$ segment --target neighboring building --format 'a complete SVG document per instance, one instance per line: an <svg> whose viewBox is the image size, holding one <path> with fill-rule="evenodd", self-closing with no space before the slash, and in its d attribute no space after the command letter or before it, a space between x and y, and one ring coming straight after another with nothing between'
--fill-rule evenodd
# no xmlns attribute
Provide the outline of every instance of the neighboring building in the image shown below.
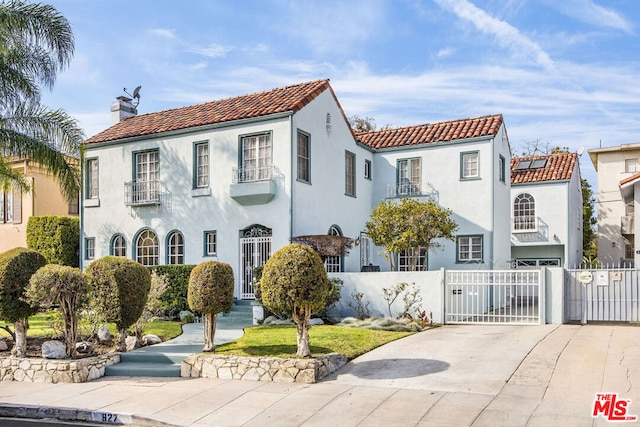
<svg viewBox="0 0 640 427"><path fill-rule="evenodd" d="M496 115L354 134L327 79L207 103L137 116L130 99L120 98L112 105L113 126L86 141L82 204L82 250L84 267L94 259L106 255L127 256L145 265L195 263L213 259L229 263L235 269L237 298L254 298L251 282L254 267L263 265L271 254L297 236L328 234L350 237L359 243L348 256L327 258L325 265L329 272L387 269L389 264L363 232L374 206L382 200L406 197L431 198L453 212L453 218L460 226L454 242L443 242L444 250L421 251L421 264L423 269L458 268L509 268L511 259L509 142L502 115ZM399 254L399 269L406 269L407 254Z"/></svg>
<svg viewBox="0 0 640 427"><path fill-rule="evenodd" d="M5 162L12 168L23 174L31 184L32 189L31 193L22 193L16 190L4 192L0 190L0 252L16 247L26 247L26 229L28 218L32 216L55 215L64 216L69 215L78 216L78 203L69 204L61 194L58 182L49 174L31 161L17 158L5 158Z"/></svg>
<svg viewBox="0 0 640 427"><path fill-rule="evenodd" d="M515 268L550 266L575 266L581 262L583 245L582 216L583 212L581 179L577 153L560 153L556 154L511 158L511 254Z"/></svg>
<svg viewBox="0 0 640 427"><path fill-rule="evenodd" d="M640 172L640 143L616 146L589 150L589 154L597 172L598 188L597 193L598 215L598 258L600 262L612 264L633 264L637 255L635 250L639 247L635 241L637 234L635 230L634 213L637 205L635 187L638 172Z"/></svg>

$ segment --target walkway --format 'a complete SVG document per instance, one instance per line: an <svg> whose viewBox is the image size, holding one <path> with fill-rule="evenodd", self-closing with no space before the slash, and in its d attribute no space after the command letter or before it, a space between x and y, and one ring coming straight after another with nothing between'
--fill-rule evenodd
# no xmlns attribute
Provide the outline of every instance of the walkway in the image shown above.
<svg viewBox="0 0 640 427"><path fill-rule="evenodd" d="M269 383L234 380L112 377L81 384L0 383L0 414L26 408L81 408L79 415L110 413L120 414L121 419L134 425L223 426L376 426L380 425L399 426L590 426L608 425L603 417L591 418L596 393L607 392L618 393L620 399L631 399L628 415L640 415L640 328L627 326L557 325L533 326L479 326L446 326L391 343L355 360L321 383L312 385Z"/></svg>

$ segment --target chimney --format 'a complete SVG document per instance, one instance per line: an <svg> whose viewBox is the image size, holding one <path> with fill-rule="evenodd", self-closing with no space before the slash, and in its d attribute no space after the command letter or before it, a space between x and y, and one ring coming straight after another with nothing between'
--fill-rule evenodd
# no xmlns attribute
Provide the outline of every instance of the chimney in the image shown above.
<svg viewBox="0 0 640 427"><path fill-rule="evenodd" d="M124 96L119 96L111 105L111 120L113 125L121 121L137 115L137 110L135 106L131 103L132 99Z"/></svg>

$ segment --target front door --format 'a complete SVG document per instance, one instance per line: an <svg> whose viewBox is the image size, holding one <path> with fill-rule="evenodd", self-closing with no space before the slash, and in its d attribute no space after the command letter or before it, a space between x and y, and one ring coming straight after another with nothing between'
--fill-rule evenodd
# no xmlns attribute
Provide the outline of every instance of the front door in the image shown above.
<svg viewBox="0 0 640 427"><path fill-rule="evenodd" d="M242 237L240 238L242 275L241 278L241 290L240 299L254 299L255 297L252 280L253 280L253 272L254 268L263 266L269 258L271 254L271 244L272 240L271 233L271 229L262 226L256 225L242 231Z"/></svg>

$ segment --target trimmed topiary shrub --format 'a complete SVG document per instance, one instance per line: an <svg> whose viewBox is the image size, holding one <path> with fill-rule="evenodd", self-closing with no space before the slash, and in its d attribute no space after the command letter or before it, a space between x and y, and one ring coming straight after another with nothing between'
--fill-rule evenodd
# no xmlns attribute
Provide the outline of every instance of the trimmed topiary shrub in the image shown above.
<svg viewBox="0 0 640 427"><path fill-rule="evenodd" d="M64 326L66 354L75 360L76 355L76 340L77 336L80 304L87 290L87 281L83 272L76 268L54 264L49 264L41 268L31 277L26 293L26 300L34 306L49 307L55 304L59 304Z"/></svg>
<svg viewBox="0 0 640 427"><path fill-rule="evenodd" d="M188 302L191 310L199 312L203 314L204 337L204 346L203 351L208 352L215 350L214 338L217 314L221 312L230 313L233 303L234 279L232 267L228 264L216 261L206 261L196 266L191 273L189 281L188 292Z"/></svg>
<svg viewBox="0 0 640 427"><path fill-rule="evenodd" d="M74 217L54 216L33 216L28 218L26 233L27 248L40 252L46 259L48 263L79 267L79 248L80 236L79 219Z"/></svg>
<svg viewBox="0 0 640 427"><path fill-rule="evenodd" d="M189 309L187 298L189 279L191 273L196 265L184 264L186 265L165 265L148 267L151 272L155 272L159 275L165 277L168 283L167 289L160 297L161 304L166 314L176 317L180 311L184 311Z"/></svg>
<svg viewBox="0 0 640 427"><path fill-rule="evenodd" d="M119 351L125 351L125 341L127 334L127 329L135 323L142 314L150 289L150 271L140 264L128 258L112 256L106 256L93 261L86 269L92 293L91 297L93 306L104 317L106 321L115 323L119 333Z"/></svg>
<svg viewBox="0 0 640 427"><path fill-rule="evenodd" d="M24 357L26 350L26 332L28 327L27 318L37 312L38 307L33 307L23 300L30 278L36 271L47 263L45 257L36 251L24 248L14 248L0 254L0 318L8 322L14 323L14 346L11 354L18 357Z"/></svg>
<svg viewBox="0 0 640 427"><path fill-rule="evenodd" d="M290 314L297 327L297 355L303 357L310 356L308 331L311 326L310 321L311 313L324 307L329 293L329 281L322 261L319 255L309 247L294 243L286 246L277 251L266 263L262 272L260 287L263 304L273 312Z"/></svg>

